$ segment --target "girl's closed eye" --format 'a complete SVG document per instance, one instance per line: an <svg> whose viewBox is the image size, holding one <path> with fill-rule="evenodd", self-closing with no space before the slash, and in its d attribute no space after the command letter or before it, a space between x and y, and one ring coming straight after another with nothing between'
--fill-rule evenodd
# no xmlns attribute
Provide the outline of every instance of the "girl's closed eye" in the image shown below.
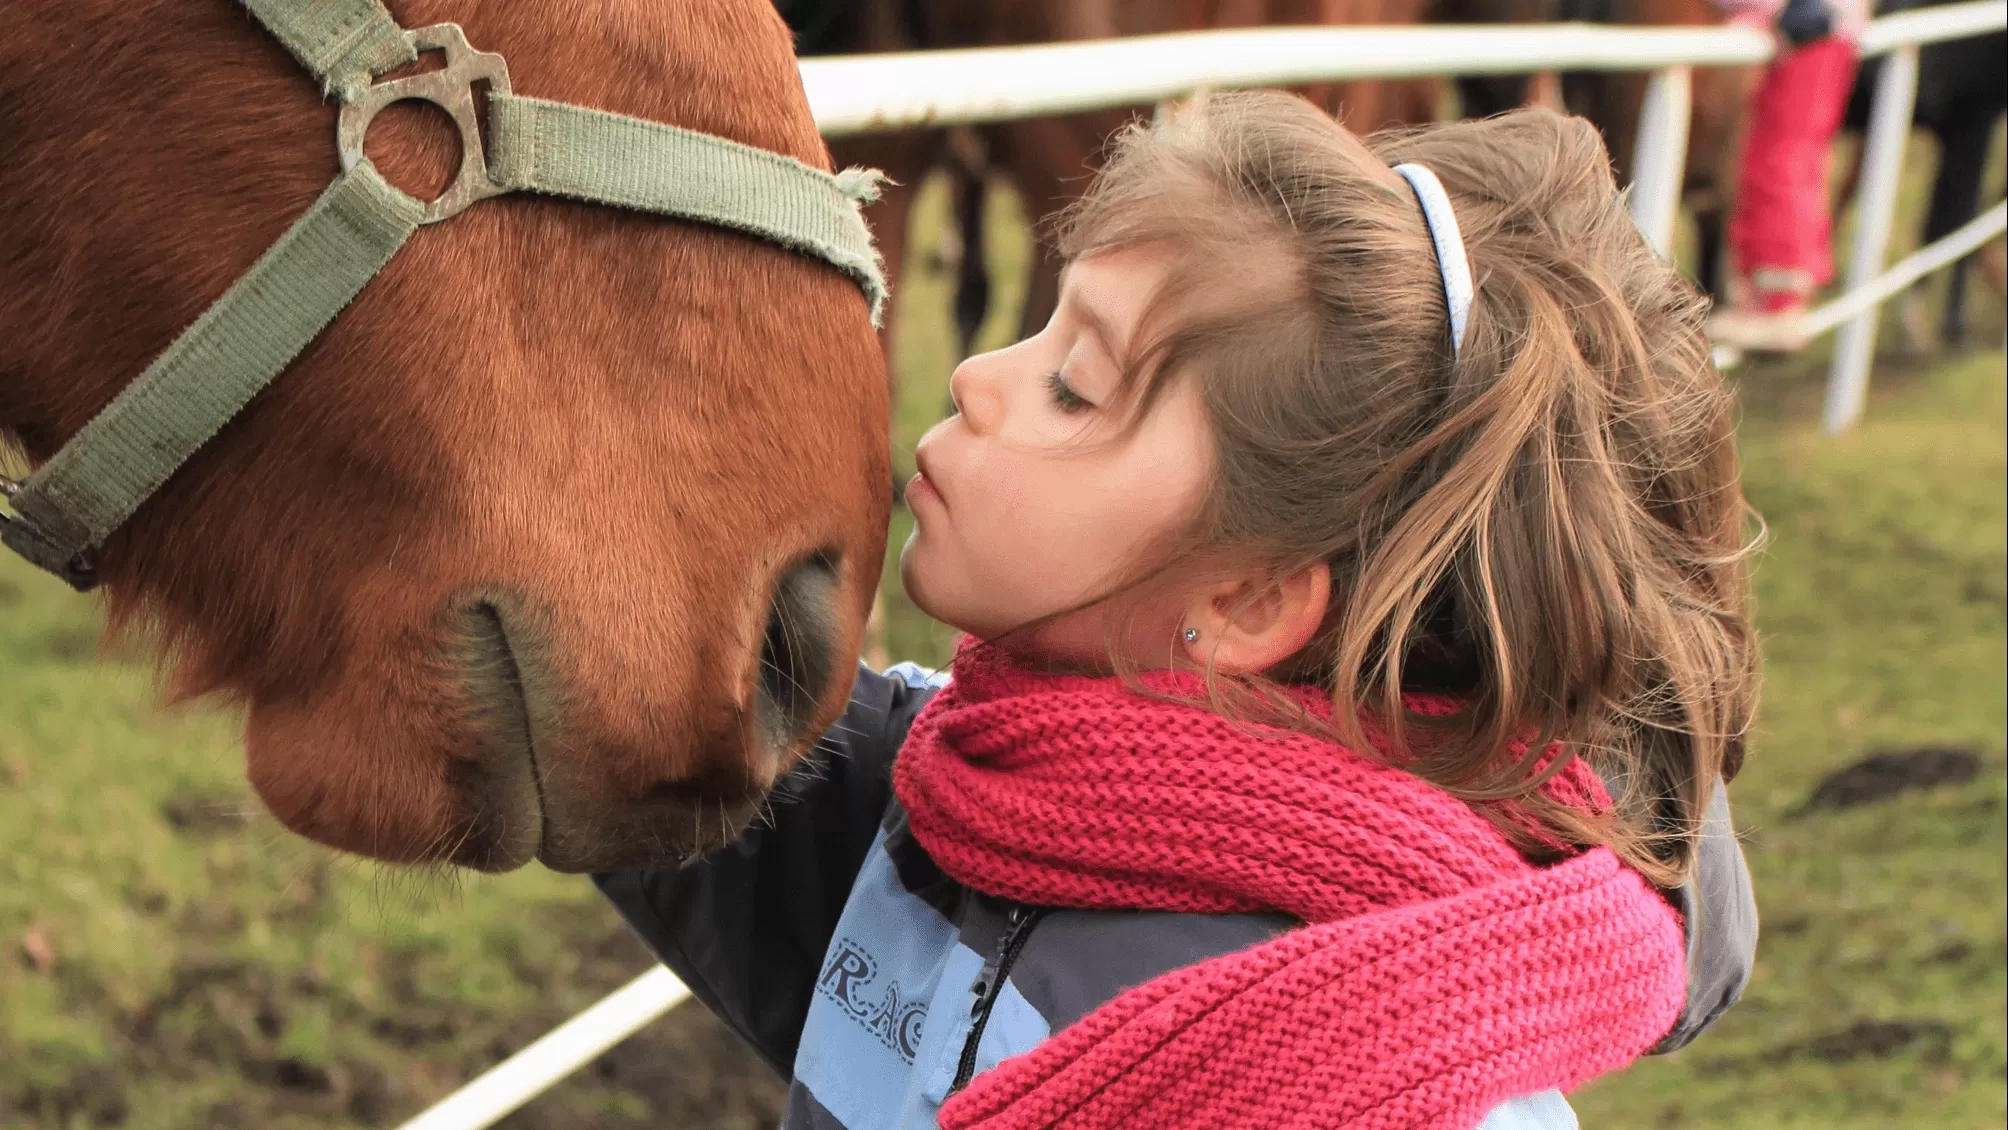
<svg viewBox="0 0 2008 1130"><path fill-rule="evenodd" d="M1074 414L1094 408L1094 404L1075 390L1061 371L1055 371L1046 377L1045 382L1054 403L1063 413Z"/></svg>

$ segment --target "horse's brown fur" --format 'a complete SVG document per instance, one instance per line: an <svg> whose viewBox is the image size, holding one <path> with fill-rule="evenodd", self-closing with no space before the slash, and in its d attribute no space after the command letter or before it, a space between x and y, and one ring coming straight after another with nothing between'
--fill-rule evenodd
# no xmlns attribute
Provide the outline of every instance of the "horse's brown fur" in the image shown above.
<svg viewBox="0 0 2008 1130"><path fill-rule="evenodd" d="M800 751L755 724L756 660L777 573L815 553L835 562L834 678L802 732L818 732L840 705L881 560L889 493L885 378L862 296L839 272L766 244L692 225L547 198L514 195L421 231L346 313L102 548L101 565L115 621L156 623L181 695L219 691L247 702L250 779L281 821L316 840L385 859L512 867L533 851L560 869L600 868L676 856L721 839ZM0 258L9 268L0 310L0 436L45 459L255 260L335 177L334 108L293 60L230 0L51 0L14 6L0 46ZM827 168L782 24L766 0L627 4L613 0L408 0L390 5L404 27L459 21L476 47L506 56L515 90L715 132ZM457 145L442 117L406 103L378 118L368 151L392 182L426 195L445 182Z"/></svg>
<svg viewBox="0 0 2008 1130"><path fill-rule="evenodd" d="M1185 0L1192 26L1219 27L1272 25L1345 26L1408 26L1425 22L1429 14L1429 0ZM1441 84L1439 79L1412 80L1357 80L1316 84L1303 91L1308 98L1326 108L1351 131L1362 136L1389 126L1418 125L1435 119Z"/></svg>

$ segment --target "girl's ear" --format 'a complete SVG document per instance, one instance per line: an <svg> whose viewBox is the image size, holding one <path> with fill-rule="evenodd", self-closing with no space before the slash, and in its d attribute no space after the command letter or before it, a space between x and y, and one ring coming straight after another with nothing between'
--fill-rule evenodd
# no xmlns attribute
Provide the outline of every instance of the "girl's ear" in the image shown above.
<svg viewBox="0 0 2008 1130"><path fill-rule="evenodd" d="M1322 560L1282 577L1265 574L1221 581L1194 593L1186 608L1178 643L1191 663L1231 674L1258 674L1278 666L1304 649L1322 627L1329 604L1330 569Z"/></svg>

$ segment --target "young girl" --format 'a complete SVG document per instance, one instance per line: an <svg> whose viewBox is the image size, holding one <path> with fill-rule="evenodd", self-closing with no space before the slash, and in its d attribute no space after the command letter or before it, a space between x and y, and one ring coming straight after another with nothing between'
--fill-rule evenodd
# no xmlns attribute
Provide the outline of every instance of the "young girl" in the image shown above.
<svg viewBox="0 0 2008 1130"><path fill-rule="evenodd" d="M1130 131L1061 233L1069 265L1058 312L1038 336L962 364L951 381L957 412L921 442L902 577L921 608L968 634L946 683L908 668L859 675L849 712L775 798L771 819L713 857L681 869L600 876L602 887L664 962L790 1080L789 1130L1352 1127L1553 1130L1577 1124L1559 1091L1691 1038L1735 999L1749 970L1756 921L1720 782L1736 768L1754 694L1754 644L1744 605L1745 514L1732 451L1730 397L1708 362L1701 298L1654 255L1628 221L1593 127L1537 110L1363 144L1308 104L1284 94L1219 95L1162 129Z"/></svg>

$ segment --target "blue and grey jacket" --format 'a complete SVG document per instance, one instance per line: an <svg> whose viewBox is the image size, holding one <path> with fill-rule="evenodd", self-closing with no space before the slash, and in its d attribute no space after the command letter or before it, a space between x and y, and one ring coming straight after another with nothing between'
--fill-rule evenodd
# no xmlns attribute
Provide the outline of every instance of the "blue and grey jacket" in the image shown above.
<svg viewBox="0 0 2008 1130"><path fill-rule="evenodd" d="M774 795L771 820L753 827L727 848L690 866L599 875L595 880L646 944L719 1016L791 1083L783 1130L923 1130L948 1096L1006 1058L1023 1053L1125 990L1172 970L1258 944L1297 924L1283 915L1059 910L992 898L947 878L916 843L892 788L891 765L914 717L942 683L907 664L882 674L861 670L847 712ZM1726 794L1719 789L1710 811L1696 886L1679 892L1688 930L1689 988L1686 1011L1658 1051L1686 1044L1740 996L1754 957L1756 915L1743 858L1729 824ZM1514 1099L1491 1113L1481 1130L1573 1130L1577 1120L1559 1092Z"/></svg>

